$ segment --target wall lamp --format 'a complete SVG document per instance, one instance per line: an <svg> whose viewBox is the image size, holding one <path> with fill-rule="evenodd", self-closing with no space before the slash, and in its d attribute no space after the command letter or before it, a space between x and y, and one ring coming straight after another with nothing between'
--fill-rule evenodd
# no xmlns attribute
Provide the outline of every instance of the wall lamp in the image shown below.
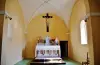
<svg viewBox="0 0 100 65"><path fill-rule="evenodd" d="M0 15L6 15L4 16L10 20L12 20L12 17L5 11L0 11Z"/></svg>
<svg viewBox="0 0 100 65"><path fill-rule="evenodd" d="M12 20L12 16L11 18L10 16L6 11L5 13L5 17L9 19L10 20Z"/></svg>

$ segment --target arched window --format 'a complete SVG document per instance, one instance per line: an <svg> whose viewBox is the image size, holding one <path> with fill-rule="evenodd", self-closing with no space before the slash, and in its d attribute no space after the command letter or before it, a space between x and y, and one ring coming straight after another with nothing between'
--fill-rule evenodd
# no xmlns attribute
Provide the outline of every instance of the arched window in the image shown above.
<svg viewBox="0 0 100 65"><path fill-rule="evenodd" d="M80 24L80 28L81 36L81 44L87 44L87 28L85 20L82 20Z"/></svg>

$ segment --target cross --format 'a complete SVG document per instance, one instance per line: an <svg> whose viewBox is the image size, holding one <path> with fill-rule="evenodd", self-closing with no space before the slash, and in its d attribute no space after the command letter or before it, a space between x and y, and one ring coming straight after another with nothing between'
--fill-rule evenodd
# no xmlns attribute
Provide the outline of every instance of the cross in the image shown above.
<svg viewBox="0 0 100 65"><path fill-rule="evenodd" d="M53 18L51 15L50 17L48 13L45 14L47 15L42 17L46 19L46 29L48 33L49 31L49 24L48 20L49 18Z"/></svg>

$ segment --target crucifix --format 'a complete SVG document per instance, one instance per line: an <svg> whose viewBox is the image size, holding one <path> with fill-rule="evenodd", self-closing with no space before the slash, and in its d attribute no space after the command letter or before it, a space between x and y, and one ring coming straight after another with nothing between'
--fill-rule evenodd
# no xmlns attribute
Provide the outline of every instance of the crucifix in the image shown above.
<svg viewBox="0 0 100 65"><path fill-rule="evenodd" d="M53 18L51 15L50 17L48 13L45 14L47 15L42 17L46 19L46 31L49 32L49 24L48 20L49 18Z"/></svg>

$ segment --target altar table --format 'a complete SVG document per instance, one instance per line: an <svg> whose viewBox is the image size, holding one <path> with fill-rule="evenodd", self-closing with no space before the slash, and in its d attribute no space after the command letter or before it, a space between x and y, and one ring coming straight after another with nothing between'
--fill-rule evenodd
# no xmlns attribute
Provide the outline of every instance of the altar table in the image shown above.
<svg viewBox="0 0 100 65"><path fill-rule="evenodd" d="M60 45L37 45L35 51L35 57L36 59L40 59L53 58L60 58L61 56L61 54Z"/></svg>

